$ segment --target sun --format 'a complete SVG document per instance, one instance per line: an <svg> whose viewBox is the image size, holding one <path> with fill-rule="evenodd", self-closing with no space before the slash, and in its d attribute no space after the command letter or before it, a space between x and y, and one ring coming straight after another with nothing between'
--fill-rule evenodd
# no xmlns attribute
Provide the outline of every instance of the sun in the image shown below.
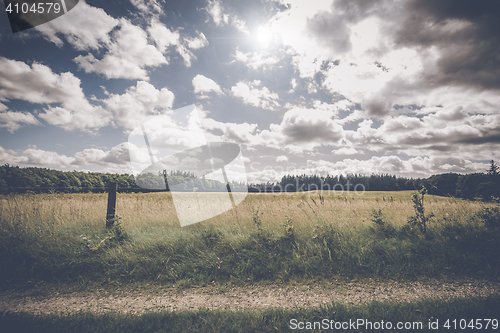
<svg viewBox="0 0 500 333"><path fill-rule="evenodd" d="M264 26L260 26L257 30L256 32L256 36L258 43L265 47L268 46L271 39L271 32L269 28Z"/></svg>

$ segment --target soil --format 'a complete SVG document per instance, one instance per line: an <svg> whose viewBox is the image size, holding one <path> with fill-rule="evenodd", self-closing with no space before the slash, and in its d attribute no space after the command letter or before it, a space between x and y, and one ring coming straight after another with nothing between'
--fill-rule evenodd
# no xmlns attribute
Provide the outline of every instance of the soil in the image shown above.
<svg viewBox="0 0 500 333"><path fill-rule="evenodd" d="M67 314L88 311L100 313L109 311L127 313L138 313L163 309L175 311L196 310L203 308L224 310L276 308L305 308L329 304L334 301L357 304L373 300L407 302L422 298L485 297L489 295L500 295L500 283L480 280L468 280L456 282L443 282L436 280L424 282L356 282L348 283L335 282L301 285L275 285L259 286L251 285L234 287L212 286L181 289L172 287L150 290L143 287L139 289L120 289L111 291L100 290L59 294L55 289L51 294L36 295L31 292L7 291L0 292L0 312L26 312L34 314Z"/></svg>

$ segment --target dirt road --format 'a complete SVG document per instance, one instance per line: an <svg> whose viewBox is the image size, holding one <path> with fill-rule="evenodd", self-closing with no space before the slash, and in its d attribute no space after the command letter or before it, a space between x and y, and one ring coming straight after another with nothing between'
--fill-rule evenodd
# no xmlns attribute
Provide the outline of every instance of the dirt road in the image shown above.
<svg viewBox="0 0 500 333"><path fill-rule="evenodd" d="M456 282L443 282L432 280L426 282L401 283L397 282L380 282L328 283L304 285L279 285L257 286L252 285L228 288L214 286L190 288L180 290L176 288L156 288L152 291L148 289L122 289L111 292L104 290L89 291L82 293L73 293L59 294L55 290L51 295L39 296L26 293L4 291L0 293L0 311L17 312L27 312L37 314L62 313L74 313L82 311L104 312L109 311L128 313L138 313L161 309L180 311L204 308L213 309L236 309L313 307L337 301L357 304L374 300L386 301L391 300L407 302L420 298L441 298L478 296L485 297L493 294L500 295L500 283L477 280L471 280Z"/></svg>

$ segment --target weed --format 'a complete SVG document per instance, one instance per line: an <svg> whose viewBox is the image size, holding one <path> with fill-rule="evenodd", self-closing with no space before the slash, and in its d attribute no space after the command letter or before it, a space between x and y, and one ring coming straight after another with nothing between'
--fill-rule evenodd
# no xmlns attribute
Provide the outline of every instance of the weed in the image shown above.
<svg viewBox="0 0 500 333"><path fill-rule="evenodd" d="M286 237L291 240L295 240L295 235L293 223L293 218L286 215L285 216L285 223L281 225L284 228Z"/></svg>
<svg viewBox="0 0 500 333"><path fill-rule="evenodd" d="M427 231L427 224L432 221L434 215L433 213L426 215L425 214L424 201L424 197L428 190L423 186L422 189L418 191L412 192L412 199L415 215L408 217L407 223L412 226L417 226L424 235Z"/></svg>
<svg viewBox="0 0 500 333"><path fill-rule="evenodd" d="M96 244L94 244L90 237L84 234L80 235L81 239L86 242L86 247L92 252L96 252L103 249L108 249L116 246L130 239L129 235L128 235L119 221L121 220L121 217L115 217L115 223L111 227L107 227L106 232L106 236L102 239Z"/></svg>
<svg viewBox="0 0 500 333"><path fill-rule="evenodd" d="M373 211L372 209L372 216L373 216L370 220L379 226L384 226L386 223L385 218L382 212L382 209L378 209L378 211L374 209Z"/></svg>
<svg viewBox="0 0 500 333"><path fill-rule="evenodd" d="M213 249L217 244L223 240L224 236L221 231L218 230L213 227L211 227L208 229L203 230L202 235L203 240L205 244L208 249Z"/></svg>
<svg viewBox="0 0 500 333"><path fill-rule="evenodd" d="M375 223L375 229L376 233L380 234L386 237L394 236L395 232L395 228L390 224L386 221L386 218L383 213L382 209L374 210L376 209L372 210L372 218L369 219L374 223Z"/></svg>
<svg viewBox="0 0 500 333"><path fill-rule="evenodd" d="M262 236L263 234L262 220L261 217L263 214L263 212L259 212L259 208L257 205L256 209L253 209L252 212L252 219L254 223L257 227L258 232L259 236Z"/></svg>

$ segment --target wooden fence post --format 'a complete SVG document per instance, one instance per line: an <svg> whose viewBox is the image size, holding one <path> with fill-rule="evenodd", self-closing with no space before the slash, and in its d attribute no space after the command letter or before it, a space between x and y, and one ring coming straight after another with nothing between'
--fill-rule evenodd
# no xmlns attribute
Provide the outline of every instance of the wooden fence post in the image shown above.
<svg viewBox="0 0 500 333"><path fill-rule="evenodd" d="M106 228L111 228L113 225L115 221L115 215L116 197L117 183L115 182L111 182L108 186L108 202L107 209L106 224Z"/></svg>

